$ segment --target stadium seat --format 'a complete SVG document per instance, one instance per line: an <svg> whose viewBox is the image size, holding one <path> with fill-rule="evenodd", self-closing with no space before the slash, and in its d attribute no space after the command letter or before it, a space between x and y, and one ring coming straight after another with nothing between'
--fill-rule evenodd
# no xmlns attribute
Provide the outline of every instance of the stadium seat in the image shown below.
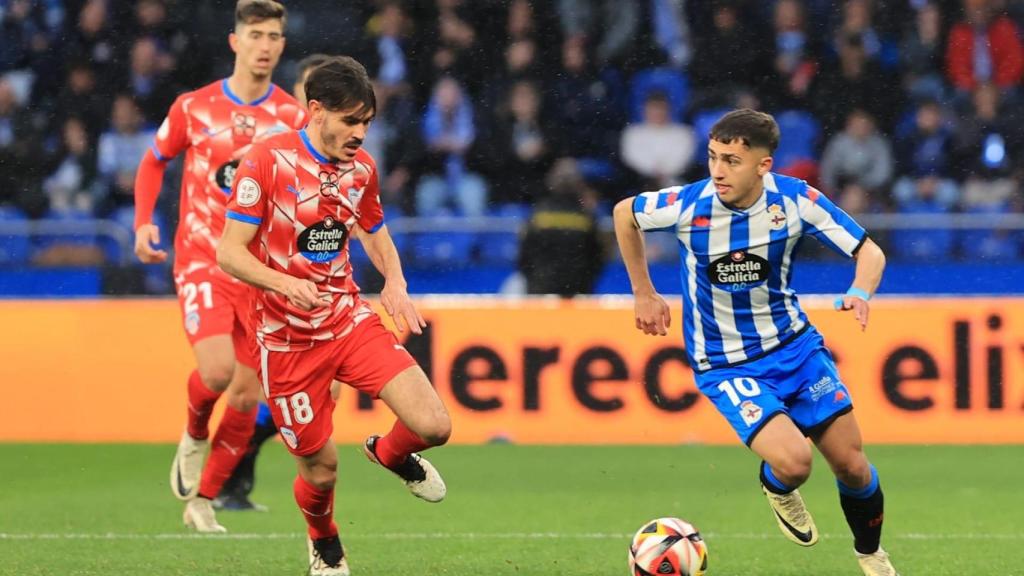
<svg viewBox="0 0 1024 576"><path fill-rule="evenodd" d="M890 238L891 249L897 259L907 261L936 261L949 259L953 252L955 239L953 231L947 228L937 229L894 229ZM904 214L942 214L946 211L932 203L908 202L898 211Z"/></svg>
<svg viewBox="0 0 1024 576"><path fill-rule="evenodd" d="M451 231L452 232L427 232L410 235L412 263L413 266L425 264L450 264L456 266L466 265L471 262L476 245L477 237L475 233Z"/></svg>
<svg viewBox="0 0 1024 576"><path fill-rule="evenodd" d="M20 264L26 262L30 255L30 242L28 234L7 234L0 232L0 264ZM28 223L28 217L17 208L0 206L0 223Z"/></svg>
<svg viewBox="0 0 1024 576"><path fill-rule="evenodd" d="M515 265L518 260L520 240L519 234L515 232L487 232L479 234L479 250L480 258L483 262L496 264Z"/></svg>
<svg viewBox="0 0 1024 576"><path fill-rule="evenodd" d="M695 161L696 165L705 165L708 159L707 151L708 141L708 135L713 125L730 110L726 109L712 109L710 110L702 110L695 113L693 119L693 126L697 139Z"/></svg>
<svg viewBox="0 0 1024 576"><path fill-rule="evenodd" d="M974 261L999 261L1011 260L1019 258L1020 232L1015 230L983 229L958 230L958 246L962 257ZM1001 204L989 206L970 207L964 211L969 214L999 214L1009 212L1009 207Z"/></svg>
<svg viewBox="0 0 1024 576"><path fill-rule="evenodd" d="M688 79L683 72L667 67L645 69L637 72L631 80L630 95L630 121L637 122L642 120L644 103L648 94L655 91L661 91L668 99L672 119L676 122L682 122L689 102L690 93Z"/></svg>
<svg viewBox="0 0 1024 576"><path fill-rule="evenodd" d="M781 137L779 146L774 155L775 167L784 168L805 160L814 160L818 158L817 148L821 130L819 123L812 114L801 110L788 110L774 115L780 128Z"/></svg>

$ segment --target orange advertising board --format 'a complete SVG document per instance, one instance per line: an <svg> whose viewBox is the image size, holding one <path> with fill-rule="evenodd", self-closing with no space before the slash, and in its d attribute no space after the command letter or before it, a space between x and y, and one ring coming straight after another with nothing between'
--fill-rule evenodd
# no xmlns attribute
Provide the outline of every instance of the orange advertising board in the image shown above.
<svg viewBox="0 0 1024 576"><path fill-rule="evenodd" d="M648 337L634 329L630 299L557 300L471 299L420 299L419 305L430 325L422 337L401 338L433 380L453 416L453 442L478 443L500 438L520 443L737 443L735 436L708 401L698 395L682 351L680 311L676 306L671 337ZM185 416L185 382L193 364L174 300L110 300L102 301L1 301L0 380L0 441L173 442L180 436ZM841 375L850 389L867 443L1024 443L1024 299L967 299L880 299L872 303L869 329L862 333L851 315L834 312L828 300L803 299L804 306L837 358ZM386 407L344 388L334 417L336 441L359 442L369 433L389 430L393 419Z"/></svg>

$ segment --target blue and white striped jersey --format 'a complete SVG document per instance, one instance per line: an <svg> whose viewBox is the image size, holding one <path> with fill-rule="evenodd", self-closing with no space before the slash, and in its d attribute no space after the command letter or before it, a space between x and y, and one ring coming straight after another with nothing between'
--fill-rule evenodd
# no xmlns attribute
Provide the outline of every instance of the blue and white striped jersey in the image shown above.
<svg viewBox="0 0 1024 576"><path fill-rule="evenodd" d="M760 357L790 340L809 325L790 285L794 255L803 236L810 234L836 252L851 258L867 236L865 230L825 196L799 179L768 172L764 177L764 192L754 205L744 210L732 209L721 202L711 179L637 195L632 210L641 230L667 230L675 233L679 241L682 261L683 327L685 346L694 370L701 371L740 363Z"/></svg>

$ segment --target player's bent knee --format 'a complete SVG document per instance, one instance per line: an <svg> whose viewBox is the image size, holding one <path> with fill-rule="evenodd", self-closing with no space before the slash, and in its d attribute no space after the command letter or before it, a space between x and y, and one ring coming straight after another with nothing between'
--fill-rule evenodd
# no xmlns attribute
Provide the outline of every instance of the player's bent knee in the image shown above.
<svg viewBox="0 0 1024 576"><path fill-rule="evenodd" d="M860 488L868 485L871 481L871 473L870 464L864 456L862 452L857 452L855 456L843 460L832 465L833 471L837 479L845 485L855 488Z"/></svg>
<svg viewBox="0 0 1024 576"><path fill-rule="evenodd" d="M207 365L200 365L198 369L200 377L205 385L212 390L219 392L225 391L228 387L232 379L234 372L234 366L233 362L227 362L225 363L214 363Z"/></svg>
<svg viewBox="0 0 1024 576"><path fill-rule="evenodd" d="M810 477L812 466L812 456L808 448L807 452L799 451L789 454L770 463L773 473L787 484L796 486L801 485Z"/></svg>
<svg viewBox="0 0 1024 576"><path fill-rule="evenodd" d="M437 446L444 445L449 440L451 433L451 420L446 416L443 418L439 418L432 422L430 426L420 434L421 438L431 446Z"/></svg>
<svg viewBox="0 0 1024 576"><path fill-rule="evenodd" d="M252 391L241 391L231 394L227 397L228 404L237 411L246 413L256 409L259 403L259 394Z"/></svg>

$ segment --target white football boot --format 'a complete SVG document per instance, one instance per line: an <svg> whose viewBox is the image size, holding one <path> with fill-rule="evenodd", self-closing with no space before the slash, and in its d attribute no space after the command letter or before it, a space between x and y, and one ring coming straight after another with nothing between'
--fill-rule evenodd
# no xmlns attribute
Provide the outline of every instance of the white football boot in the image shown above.
<svg viewBox="0 0 1024 576"><path fill-rule="evenodd" d="M385 467L376 456L375 447L380 437L372 434L365 442L363 448L365 454L370 461L384 467L398 476L414 496L433 503L442 501L446 495L446 485L435 467L427 460L418 454L414 453L409 455L404 462L393 468Z"/></svg>
<svg viewBox="0 0 1024 576"><path fill-rule="evenodd" d="M774 513L780 529L785 536L798 545L808 547L817 543L819 535L813 520L798 490L783 495L772 492L762 485L762 489Z"/></svg>
<svg viewBox="0 0 1024 576"><path fill-rule="evenodd" d="M315 541L307 536L307 545L309 556L309 576L350 576L350 572L340 540L337 536L321 539Z"/></svg>
<svg viewBox="0 0 1024 576"><path fill-rule="evenodd" d="M187 502L183 515L183 521L185 525L201 533L227 533L226 528L222 526L217 522L216 517L211 501L205 498L197 497Z"/></svg>
<svg viewBox="0 0 1024 576"><path fill-rule="evenodd" d="M209 446L208 439L197 440L193 438L185 430L178 445L170 473L170 485L173 493L179 500L188 501L197 496L205 456Z"/></svg>
<svg viewBox="0 0 1024 576"><path fill-rule="evenodd" d="M880 547L877 551L871 554L862 554L855 551L860 566L865 576L899 576L892 564L887 553Z"/></svg>

